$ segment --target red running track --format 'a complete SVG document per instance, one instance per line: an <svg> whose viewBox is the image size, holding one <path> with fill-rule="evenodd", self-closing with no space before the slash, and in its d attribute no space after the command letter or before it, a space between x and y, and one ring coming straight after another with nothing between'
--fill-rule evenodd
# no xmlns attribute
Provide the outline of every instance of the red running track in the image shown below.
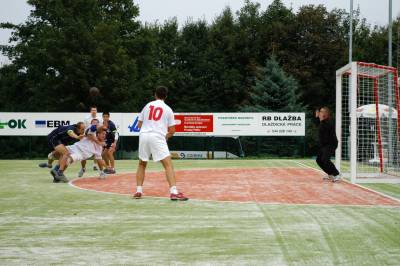
<svg viewBox="0 0 400 266"><path fill-rule="evenodd" d="M336 183L322 180L322 175L315 170L303 168L253 168L251 169L200 169L176 171L178 189L192 199L205 200L289 204L312 204L345 205L383 205L400 206L400 202L369 190L343 181ZM121 194L132 194L135 190L135 173L108 176L105 180L94 178L83 178L72 181L72 185L84 189L102 192L109 192ZM164 172L147 172L143 188L144 196L169 197L169 191Z"/></svg>

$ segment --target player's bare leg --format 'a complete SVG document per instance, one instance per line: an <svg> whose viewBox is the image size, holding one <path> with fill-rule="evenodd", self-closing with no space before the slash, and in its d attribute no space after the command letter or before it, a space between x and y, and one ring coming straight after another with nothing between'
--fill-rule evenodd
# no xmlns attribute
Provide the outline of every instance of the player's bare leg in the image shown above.
<svg viewBox="0 0 400 266"><path fill-rule="evenodd" d="M71 159L69 155L63 155L61 159L60 160L60 165L59 170L62 172L66 170L70 162L72 162L72 157Z"/></svg>
<svg viewBox="0 0 400 266"><path fill-rule="evenodd" d="M136 178L137 186L142 186L144 181L145 174L145 170L147 166L147 162L140 160L139 161L138 167L137 169Z"/></svg>
<svg viewBox="0 0 400 266"><path fill-rule="evenodd" d="M48 168L52 168L52 164L57 157L58 159L58 155L56 151L53 151L49 153L48 156L48 161L47 166Z"/></svg>
<svg viewBox="0 0 400 266"><path fill-rule="evenodd" d="M108 168L104 171L108 174L116 174L115 169L114 167L115 163L113 154L115 150L113 147L111 147L105 149L102 155L104 160L105 160L107 167Z"/></svg>
<svg viewBox="0 0 400 266"><path fill-rule="evenodd" d="M53 151L48 154L48 159L47 163L41 163L40 162L39 167L44 168L52 168L52 166L53 162L59 158L59 154L55 151Z"/></svg>
<svg viewBox="0 0 400 266"><path fill-rule="evenodd" d="M185 201L189 199L183 195L184 194L178 192L176 185L176 180L172 162L171 156L169 156L162 160L161 161L161 162L165 170L167 180L169 184L170 188L170 198L175 201L177 200L181 201Z"/></svg>
<svg viewBox="0 0 400 266"><path fill-rule="evenodd" d="M66 147L62 144L59 145L54 148L55 153L58 153L60 156L63 155L69 154L69 152Z"/></svg>
<svg viewBox="0 0 400 266"><path fill-rule="evenodd" d="M82 177L86 171L86 160L82 160L81 163L81 168L78 174L78 177Z"/></svg>
<svg viewBox="0 0 400 266"><path fill-rule="evenodd" d="M115 174L115 172L111 166L109 153L109 149L104 149L103 154L102 152L102 157L105 163L104 167L107 168L103 171L107 174Z"/></svg>
<svg viewBox="0 0 400 266"><path fill-rule="evenodd" d="M54 148L55 153L53 153L58 155L56 156L59 156L59 164L58 168L57 166L53 169L50 172L54 179L54 182L68 182L68 179L64 176L63 171L65 169L65 165L61 171L61 166L63 162L64 158L64 156L69 157L69 152L66 147L62 144L60 144Z"/></svg>
<svg viewBox="0 0 400 266"><path fill-rule="evenodd" d="M110 162L108 154L107 149L104 149L103 154L102 152L102 157L105 163L105 164L107 168L110 164Z"/></svg>
<svg viewBox="0 0 400 266"><path fill-rule="evenodd" d="M96 163L96 160L93 160L93 170L96 171L98 170L98 167Z"/></svg>
<svg viewBox="0 0 400 266"><path fill-rule="evenodd" d="M105 162L106 166L108 164L108 160L106 151L105 149L102 153L102 157Z"/></svg>
<svg viewBox="0 0 400 266"><path fill-rule="evenodd" d="M97 164L99 167L100 171L102 171L106 168L106 164L104 160L100 159L95 159Z"/></svg>
<svg viewBox="0 0 400 266"><path fill-rule="evenodd" d="M136 178L136 182L137 184L136 189L136 193L134 194L134 198L138 199L142 197L143 191L142 187L144 180L146 167L148 163L139 159L138 168L137 167Z"/></svg>
<svg viewBox="0 0 400 266"><path fill-rule="evenodd" d="M105 167L106 169L106 164L104 160L100 159L96 159L96 162L99 167L100 171L100 178L102 179L106 178L106 173L104 171Z"/></svg>
<svg viewBox="0 0 400 266"><path fill-rule="evenodd" d="M66 183L69 181L65 176L63 172L67 169L68 165L72 163L73 161L68 152L67 150L67 153L62 156L59 161L59 169L57 170L53 169L52 171L51 169L51 173L54 178L55 181L58 182L62 182Z"/></svg>
<svg viewBox="0 0 400 266"><path fill-rule="evenodd" d="M55 147L53 152L52 153L52 163L55 160L60 160L64 154L69 154L69 152L63 144L61 144ZM57 172L59 168L59 164L54 167L54 168Z"/></svg>
<svg viewBox="0 0 400 266"><path fill-rule="evenodd" d="M115 149L111 148L106 150L109 160L109 164L108 165L112 168L110 169L115 170L115 164L114 153Z"/></svg>
<svg viewBox="0 0 400 266"><path fill-rule="evenodd" d="M162 160L161 161L161 162L165 170L167 180L169 184L170 188L174 186L176 187L176 181L173 167L171 157L169 156Z"/></svg>

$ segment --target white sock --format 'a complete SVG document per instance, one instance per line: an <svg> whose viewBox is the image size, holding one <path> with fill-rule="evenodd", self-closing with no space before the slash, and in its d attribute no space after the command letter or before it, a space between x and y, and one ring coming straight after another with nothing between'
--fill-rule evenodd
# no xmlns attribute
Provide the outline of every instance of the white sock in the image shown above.
<svg viewBox="0 0 400 266"><path fill-rule="evenodd" d="M142 193L143 193L143 191L142 186L137 186L136 191Z"/></svg>
<svg viewBox="0 0 400 266"><path fill-rule="evenodd" d="M176 186L172 186L170 189L170 193L173 194L178 194L178 191Z"/></svg>

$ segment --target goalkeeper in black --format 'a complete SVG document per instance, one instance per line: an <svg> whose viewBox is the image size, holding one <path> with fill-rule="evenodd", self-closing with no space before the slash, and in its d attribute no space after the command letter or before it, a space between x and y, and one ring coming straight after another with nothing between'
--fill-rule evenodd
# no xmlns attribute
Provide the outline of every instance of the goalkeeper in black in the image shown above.
<svg viewBox="0 0 400 266"><path fill-rule="evenodd" d="M332 121L330 109L327 107L323 107L316 111L316 116L319 120L319 148L316 160L317 163L320 167L328 176L323 178L326 180L331 180L332 182L336 182L340 180L341 176L339 172L336 168L334 164L330 160L331 156L334 156L336 148L338 147L338 141L335 130L335 127Z"/></svg>

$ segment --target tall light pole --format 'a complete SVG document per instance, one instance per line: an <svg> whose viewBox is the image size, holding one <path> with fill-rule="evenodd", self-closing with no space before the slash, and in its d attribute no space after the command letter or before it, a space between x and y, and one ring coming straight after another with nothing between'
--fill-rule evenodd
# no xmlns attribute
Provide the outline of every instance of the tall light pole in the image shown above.
<svg viewBox="0 0 400 266"><path fill-rule="evenodd" d="M349 40L349 63L353 62L352 61L352 56L353 48L352 50L353 40L353 0L350 0L350 17Z"/></svg>
<svg viewBox="0 0 400 266"><path fill-rule="evenodd" d="M388 66L392 66L392 23L392 0L389 0L389 17L388 34Z"/></svg>

